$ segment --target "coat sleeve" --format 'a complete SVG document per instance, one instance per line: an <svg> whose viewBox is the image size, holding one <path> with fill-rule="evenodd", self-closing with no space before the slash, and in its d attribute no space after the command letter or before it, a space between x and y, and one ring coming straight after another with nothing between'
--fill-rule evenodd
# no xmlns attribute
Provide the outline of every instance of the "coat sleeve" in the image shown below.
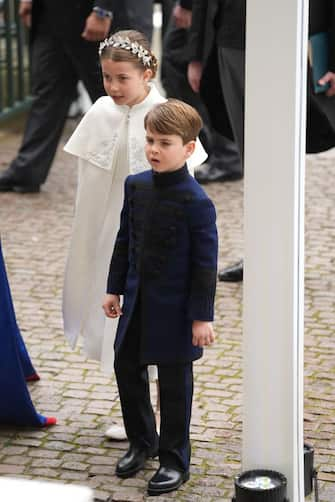
<svg viewBox="0 0 335 502"><path fill-rule="evenodd" d="M214 318L214 305L216 286L218 247L218 240L216 222L216 213L213 203L208 199L202 199L200 202L192 203L189 212L191 243L191 279L190 292L188 304L188 316L190 320L212 321Z"/></svg>
<svg viewBox="0 0 335 502"><path fill-rule="evenodd" d="M113 12L116 6L115 4L117 3L116 0L94 0L93 3L93 7L99 7L105 10Z"/></svg>
<svg viewBox="0 0 335 502"><path fill-rule="evenodd" d="M192 0L179 0L179 3L181 7L187 10L192 10Z"/></svg>
<svg viewBox="0 0 335 502"><path fill-rule="evenodd" d="M192 22L189 33L188 44L188 49L189 61L197 61L202 62L204 58L203 50L205 43L205 23L208 5L207 0L193 0L192 5Z"/></svg>
<svg viewBox="0 0 335 502"><path fill-rule="evenodd" d="M129 177L126 178L124 192L124 201L120 219L120 227L116 239L110 265L107 283L107 294L123 294L124 292L126 281L129 264L128 258L129 238L129 213L128 190L128 183Z"/></svg>

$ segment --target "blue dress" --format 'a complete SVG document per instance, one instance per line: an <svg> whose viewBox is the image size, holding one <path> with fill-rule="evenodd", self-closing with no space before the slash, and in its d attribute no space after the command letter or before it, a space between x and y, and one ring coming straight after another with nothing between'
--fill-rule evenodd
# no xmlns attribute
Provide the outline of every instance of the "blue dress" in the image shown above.
<svg viewBox="0 0 335 502"><path fill-rule="evenodd" d="M0 404L0 424L27 426L41 426L50 425L56 421L37 413L31 400L29 392L27 387L26 380L36 380L39 378L31 362L26 348L17 324L1 248L1 240L0 243Z"/></svg>

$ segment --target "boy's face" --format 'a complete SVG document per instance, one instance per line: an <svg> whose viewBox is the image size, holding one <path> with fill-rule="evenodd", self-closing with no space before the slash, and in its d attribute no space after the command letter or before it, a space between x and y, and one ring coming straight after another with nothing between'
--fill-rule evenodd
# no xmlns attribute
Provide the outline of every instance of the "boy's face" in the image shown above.
<svg viewBox="0 0 335 502"><path fill-rule="evenodd" d="M147 128L146 133L146 139L145 152L148 160L154 171L159 172L165 172L174 171L182 167L193 152L195 147L195 141L191 141L183 145L182 137L174 134L168 135L158 133Z"/></svg>
<svg viewBox="0 0 335 502"><path fill-rule="evenodd" d="M148 92L148 83L151 77L151 70L147 69L142 71L136 67L132 62L118 62L111 59L102 59L101 63L104 87L106 92L114 101L118 105L126 105L130 107L144 100Z"/></svg>

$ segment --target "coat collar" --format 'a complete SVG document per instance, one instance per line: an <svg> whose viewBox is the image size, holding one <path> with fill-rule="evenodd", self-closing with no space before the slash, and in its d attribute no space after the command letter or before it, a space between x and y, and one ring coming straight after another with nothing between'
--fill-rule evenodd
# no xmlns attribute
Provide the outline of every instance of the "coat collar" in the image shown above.
<svg viewBox="0 0 335 502"><path fill-rule="evenodd" d="M186 164L181 168L171 172L159 173L152 171L153 175L153 182L156 187L165 187L174 185L179 183L183 181L188 177L189 173Z"/></svg>

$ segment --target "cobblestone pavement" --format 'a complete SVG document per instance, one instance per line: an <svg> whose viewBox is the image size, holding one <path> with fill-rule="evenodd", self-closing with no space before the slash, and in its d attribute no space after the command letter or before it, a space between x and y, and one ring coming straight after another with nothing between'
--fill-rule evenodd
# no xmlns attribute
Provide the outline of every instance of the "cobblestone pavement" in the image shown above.
<svg viewBox="0 0 335 502"><path fill-rule="evenodd" d="M120 480L113 475L115 461L128 445L104 439L104 431L113 421L121 418L115 383L100 372L98 364L86 360L78 350L73 353L63 338L61 315L61 295L64 264L70 233L76 182L76 169L72 159L59 149L51 174L41 193L32 195L0 194L0 225L4 251L19 323L34 363L42 380L29 386L36 407L41 413L58 416L58 426L40 430L0 428L0 474L57 480L88 485L94 488L96 497L104 498L111 494L114 501L146 501L145 488L156 464L150 461L145 471L128 480ZM335 157L332 153L307 158L306 228L306 263L305 440L314 446L320 481L320 501L327 502L335 501L335 408L334 399L335 385L334 272L335 226ZM177 492L158 499L185 501L230 501L233 493L233 478L240 470L241 432L241 308L242 284L219 284L216 305L216 322L217 342L195 366L196 381L192 430L193 451L190 481ZM217 205L221 244L220 252L221 266L242 256L242 182L209 185L208 191ZM21 137L12 130L1 134L0 168L4 168L15 153ZM69 136L73 121L64 135Z"/></svg>

